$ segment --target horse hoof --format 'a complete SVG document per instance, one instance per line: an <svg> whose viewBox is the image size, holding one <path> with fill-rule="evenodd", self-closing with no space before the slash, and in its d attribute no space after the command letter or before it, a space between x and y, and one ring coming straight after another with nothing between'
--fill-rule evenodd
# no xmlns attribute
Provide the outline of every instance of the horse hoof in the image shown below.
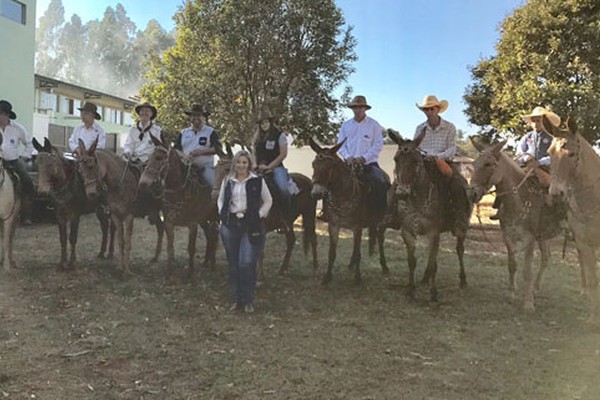
<svg viewBox="0 0 600 400"><path fill-rule="evenodd" d="M384 276L388 276L390 275L390 271L388 267L386 266L382 266L382 275Z"/></svg>
<svg viewBox="0 0 600 400"><path fill-rule="evenodd" d="M325 275L322 280L321 282L322 286L328 286L328 285L332 280L332 276L326 275Z"/></svg>
<svg viewBox="0 0 600 400"><path fill-rule="evenodd" d="M158 257L154 257L148 262L152 263L156 263L158 261Z"/></svg>
<svg viewBox="0 0 600 400"><path fill-rule="evenodd" d="M535 311L535 307L533 302L525 302L523 308L526 313L532 313Z"/></svg>
<svg viewBox="0 0 600 400"><path fill-rule="evenodd" d="M99 259L105 259L105 255L101 252L97 254L96 258Z"/></svg>
<svg viewBox="0 0 600 400"><path fill-rule="evenodd" d="M460 288L463 289L467 288L468 286L467 282L465 281L461 281L460 284Z"/></svg>

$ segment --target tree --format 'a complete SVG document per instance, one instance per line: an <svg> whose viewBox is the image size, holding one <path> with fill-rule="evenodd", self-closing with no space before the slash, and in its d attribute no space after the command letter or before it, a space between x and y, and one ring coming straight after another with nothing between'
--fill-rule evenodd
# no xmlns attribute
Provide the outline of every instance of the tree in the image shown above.
<svg viewBox="0 0 600 400"><path fill-rule="evenodd" d="M51 0L47 9L39 20L39 26L36 31L36 42L37 50L35 59L36 63L36 71L47 76L57 76L60 72L63 61L59 49L59 40L62 27L64 23L64 8L61 0Z"/></svg>
<svg viewBox="0 0 600 400"><path fill-rule="evenodd" d="M525 5L519 8L501 24L501 38L496 47L497 55L481 61L470 70L473 82L467 89L464 98L467 105L466 114L471 122L479 126L491 136L497 131L508 131L521 136L527 129L522 120L522 116L538 105L546 106L563 117L568 116L575 118L582 134L591 141L600 138L600 115L597 111L600 105L600 50L597 45L600 38L600 3L596 0L529 0Z"/></svg>
<svg viewBox="0 0 600 400"><path fill-rule="evenodd" d="M162 57L155 56L151 58L147 84L142 88L142 95L158 105L161 124L173 133L187 123L182 112L193 102L201 102L210 108L213 114L212 124L227 138L249 143L256 127L255 118L259 111L267 109L279 117L280 126L295 137L295 143L301 143L311 136L325 138L333 136L338 130L334 121L341 103L331 95L353 70L351 64L356 58L354 52L355 40L351 33L351 27L346 27L341 11L332 0L267 0L260 2L249 0L187 0L175 17L177 36L175 46L164 52Z"/></svg>
<svg viewBox="0 0 600 400"><path fill-rule="evenodd" d="M54 76L58 78L64 79L70 82L84 83L85 79L85 72L90 69L91 60L86 56L85 51L87 40L87 30L78 15L74 14L69 21L63 27L59 40L59 50L63 64L60 73Z"/></svg>

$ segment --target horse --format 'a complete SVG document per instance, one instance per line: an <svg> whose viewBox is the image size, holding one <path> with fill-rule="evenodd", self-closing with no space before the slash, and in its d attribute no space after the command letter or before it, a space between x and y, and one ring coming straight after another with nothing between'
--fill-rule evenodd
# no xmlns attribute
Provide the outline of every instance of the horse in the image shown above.
<svg viewBox="0 0 600 400"><path fill-rule="evenodd" d="M75 160L66 158L45 138L43 147L34 137L32 141L33 146L38 152L36 160L38 171L38 179L37 190L40 194L50 196L55 209L58 226L61 249L61 258L57 268L61 270L73 268L76 261L76 248L80 216L95 211L102 230L102 240L98 258L104 258L108 247L108 257L112 258L114 251L114 226L111 226L110 243L109 247L109 216L98 198L91 202L86 196L82 178L77 169ZM67 259L67 235L71 246L70 255Z"/></svg>
<svg viewBox="0 0 600 400"><path fill-rule="evenodd" d="M174 226L188 226L188 270L191 275L194 271L194 259L196 251L196 239L198 232L198 223L203 227L207 240L205 263L212 268L215 264L218 235L216 225L211 219L213 211L211 207L211 194L212 188L202 181L199 168L192 163L182 152L175 148L171 148L169 143L165 140L159 140L151 136L156 149L150 156L146 167L140 179L139 186L140 190L144 190L154 183L164 180L164 190L163 209L165 229L167 237L167 251L168 255L167 276L174 269Z"/></svg>
<svg viewBox="0 0 600 400"><path fill-rule="evenodd" d="M460 287L464 289L467 285L466 274L464 264L464 245L473 204L465 204L461 205L468 211L461 215L455 215L447 200L448 194L448 189L444 190L440 187L446 179L434 163L428 163L419 148L423 135L414 140L404 140L398 135L391 132L389 136L398 146L394 159L395 163L393 187L397 198L396 211L396 228L401 230L401 235L406 247L409 272L408 296L413 300L415 291L415 280L416 258L415 253L417 237L425 235L428 239L428 260L422 283L429 283L430 291L430 299L433 303L438 300L438 293L436 285L437 261L441 233L450 232L456 237L456 250L460 267ZM378 228L378 237L380 260L385 266L384 243L384 236L386 225L382 224ZM465 202L469 203L465 193Z"/></svg>
<svg viewBox="0 0 600 400"><path fill-rule="evenodd" d="M159 216L160 202L156 200L148 204L140 204L137 200L137 191L132 189L138 186L138 170L130 166L129 163L114 153L103 149L97 149L97 139L87 150L82 140L78 141L78 152L77 167L83 179L86 196L92 201L101 196L105 196L109 209L111 220L115 227L117 241L119 248L119 269L126 274L132 274L129 266L134 216L143 213L148 213L155 222L157 231L157 243L155 253L155 260L160 255L164 230L164 226Z"/></svg>
<svg viewBox="0 0 600 400"><path fill-rule="evenodd" d="M340 228L347 228L353 230L353 250L348 269L354 269L354 283L358 286L361 282L361 275L360 268L361 252L360 248L363 228L369 228L369 232L375 232L378 222L371 213L367 201L368 189L360 177L363 166L350 164L343 160L336 152L344 145L345 140L330 148L323 147L311 138L309 142L310 146L316 154L312 164L313 168L313 186L312 193L313 197L323 199L329 211L328 223L329 243L328 266L327 271L322 280L322 285L327 285L332 279L332 270L336 257Z"/></svg>
<svg viewBox="0 0 600 400"><path fill-rule="evenodd" d="M590 300L591 310L590 316L588 321L595 326L600 326L600 294L598 287L596 252L600 244L600 158L589 143L576 130L575 124L571 121L567 122L567 127L555 127L544 115L543 119L544 129L554 137L553 141L548 152L551 160L551 179L549 191L551 196L564 198L568 206L567 215L568 224L573 233L581 271L582 285Z"/></svg>
<svg viewBox="0 0 600 400"><path fill-rule="evenodd" d="M0 161L0 225L1 223L0 233L3 244L2 250L3 254L3 262L4 270L7 272L16 267L16 263L13 256L13 244L14 236L19 219L21 206L21 199L17 191L16 185L5 167L3 162ZM0 134L0 146L2 145L3 139L3 135Z"/></svg>
<svg viewBox="0 0 600 400"><path fill-rule="evenodd" d="M508 261L509 283L512 293L516 293L515 273L517 269L516 253L523 249L524 254L523 276L524 280L523 306L525 310L534 310L534 293L539 290L543 273L547 267L550 255L548 240L562 232L561 222L565 219L564 205L560 203L547 204L547 187L540 182L533 169L527 172L501 151L506 142L501 142L492 146L485 146L471 136L471 142L481 154L474 162L474 168L469 188L473 195L473 201L478 203L493 185L496 189L496 195L502 198L499 217L504 242L508 252ZM532 262L534 249L536 242L540 252L540 267L535 280L533 279Z"/></svg>
<svg viewBox="0 0 600 400"><path fill-rule="evenodd" d="M316 213L316 200L311 196L312 186L311 179L300 173L289 173L290 177L298 187L299 192L292 196L292 207L291 220L285 221L275 197L273 205L266 219L265 228L266 232L281 230L286 238L286 248L283 260L278 272L282 274L289 268L289 264L296 239L293 224L298 217L302 215L303 237L303 248L305 256L311 248L313 263L313 272L318 270L316 227L315 223ZM227 144L227 153L221 155L215 169L215 185L213 189L213 199L215 203L222 184L226 177L231 172L233 155L230 148ZM257 275L260 279L263 273L264 247L259 258L257 269ZM272 194L276 190L271 183L269 187ZM269 184L269 176L265 175L265 181Z"/></svg>

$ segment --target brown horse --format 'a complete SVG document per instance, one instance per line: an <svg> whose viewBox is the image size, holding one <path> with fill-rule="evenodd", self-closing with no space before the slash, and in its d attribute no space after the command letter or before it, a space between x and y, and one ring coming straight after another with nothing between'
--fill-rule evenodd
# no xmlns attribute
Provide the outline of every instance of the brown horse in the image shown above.
<svg viewBox="0 0 600 400"><path fill-rule="evenodd" d="M201 225L206 235L207 243L205 257L205 264L214 268L218 233L217 226L209 219L213 214L211 198L212 189L200 179L200 170L185 156L177 149L171 147L167 141L160 141L153 137L151 137L156 147L150 158L139 182L140 190L144 190L152 184L159 181L164 180L164 190L163 209L165 229L167 237L167 243L168 261L167 274L170 274L174 266L174 232L175 226L188 226L188 265L190 274L194 272L194 259L196 251L196 239L198 232L198 225Z"/></svg>
<svg viewBox="0 0 600 400"><path fill-rule="evenodd" d="M140 215L140 209L150 214L156 225L158 235L155 253L155 258L158 258L161 250L164 227L161 220L158 216L160 202L157 201L153 204L140 204L136 201L138 181L138 169L130 167L129 163L114 153L103 149L97 149L97 140L86 150L83 141L79 140L78 154L78 168L83 179L86 195L90 200L94 200L100 196L105 196L109 209L111 220L115 227L117 241L119 248L119 264L120 270L127 274L132 274L129 266L134 215Z"/></svg>
<svg viewBox="0 0 600 400"><path fill-rule="evenodd" d="M313 184L312 195L316 198L322 198L326 202L328 210L328 230L330 242L328 260L328 269L322 281L325 286L332 280L332 271L336 256L340 229L345 228L353 230L353 250L348 269L354 269L354 280L357 285L361 283L361 274L360 270L362 229L367 227L371 233L376 229L377 223L372 216L367 203L367 188L360 178L362 166L348 164L336 153L345 142L340 143L330 148L322 147L311 138L309 144L316 154L313 164Z"/></svg>
<svg viewBox="0 0 600 400"><path fill-rule="evenodd" d="M567 218L569 226L573 232L581 270L582 286L589 296L591 307L590 323L600 327L600 294L598 287L596 252L600 244L600 158L595 152L590 144L577 132L573 123L567 128L557 128L544 116L544 129L555 137L549 151L551 162L551 175L550 194L554 196L563 196L568 205Z"/></svg>
<svg viewBox="0 0 600 400"><path fill-rule="evenodd" d="M61 258L58 268L62 270L74 267L76 260L76 248L80 216L95 211L102 230L102 240L98 258L105 258L107 247L109 247L108 257L112 258L114 251L114 225L110 237L110 246L108 246L109 240L109 215L98 199L91 201L86 196L82 179L77 169L75 160L65 158L45 137L43 146L33 137L33 146L38 152L36 160L38 168L38 181L37 190L40 194L49 195L54 206L58 225L61 248ZM67 235L71 246L69 259L67 257Z"/></svg>
<svg viewBox="0 0 600 400"><path fill-rule="evenodd" d="M467 283L464 265L464 246L472 208L472 204L464 204L462 208L469 211L463 215L455 215L447 200L448 190L442 188L445 178L433 163L426 162L424 155L419 151L419 144L423 137L412 140L405 140L395 134L390 133L390 137L398 146L394 159L395 163L395 181L393 186L397 197L397 218L402 237L407 249L407 255L409 270L408 296L414 299L416 259L415 253L417 236L426 236L428 240L428 262L423 278L423 283L429 283L431 301L437 301L438 293L435 280L438 267L437 263L440 241L440 234L444 232L451 232L457 238L456 249L460 267L460 284L461 288L467 287ZM384 261L383 236L386 226L380 226L378 239L380 255ZM465 203L468 203L465 192Z"/></svg>
<svg viewBox="0 0 600 400"><path fill-rule="evenodd" d="M316 233L315 230L316 200L311 196L312 184L311 179L300 173L290 173L290 176L299 189L299 193L292 196L292 206L291 221L284 220L277 202L275 201L269 213L265 226L267 232L274 231L278 229L282 231L286 238L286 248L283 261L279 270L280 274L284 273L289 267L290 260L296 239L293 227L294 221L300 216L302 216L303 233L303 244L304 254L306 255L310 247L312 253L313 263L313 271L318 270L317 247ZM215 169L215 185L213 189L213 200L216 205L216 199L220 190L222 183L231 170L232 164L232 156L231 148L227 145L227 154L222 154ZM257 275L260 279L262 276L264 256L264 248L259 260L257 270ZM269 184L269 178L267 175L265 178Z"/></svg>
<svg viewBox="0 0 600 400"><path fill-rule="evenodd" d="M565 219L564 205L559 203L552 206L546 203L547 188L540 183L536 175L524 170L505 154L501 150L506 142L502 142L492 146L483 146L478 140L471 138L472 143L481 154L474 163L474 170L470 184L474 202L479 202L493 185L496 189L496 195L502 198L499 216L503 237L508 253L509 284L514 294L516 290L515 275L517 268L516 253L522 249L524 250L524 259L523 274L524 282L523 305L526 310L534 310L534 293L539 289L542 275L547 266L550 253L547 241L561 232L561 221ZM534 248L536 241L540 251L540 268L535 280L533 279L532 262Z"/></svg>
<svg viewBox="0 0 600 400"><path fill-rule="evenodd" d="M4 164L0 159L0 234L3 244L2 248L4 269L8 272L12 268L16 267L16 263L13 256L13 243L15 231L19 221L21 205L21 200L16 186L7 170L4 166ZM2 145L3 137L0 133L0 146Z"/></svg>

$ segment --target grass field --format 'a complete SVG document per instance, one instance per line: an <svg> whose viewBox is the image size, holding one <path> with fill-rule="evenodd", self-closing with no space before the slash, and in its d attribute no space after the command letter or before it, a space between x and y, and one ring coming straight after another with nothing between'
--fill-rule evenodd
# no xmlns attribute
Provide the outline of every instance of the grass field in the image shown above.
<svg viewBox="0 0 600 400"><path fill-rule="evenodd" d="M293 254L292 268L283 276L276 275L285 239L276 233L268 235L264 282L257 292L255 315L226 311L229 304L222 245L219 249L217 270L200 270L195 280L188 279L183 268L168 282L164 277L165 256L156 264L149 264L156 233L144 220L136 220L132 264L136 275L122 280L110 260L95 260L100 230L94 217L83 218L77 269L71 273L55 272L60 252L55 225L38 225L17 230L16 256L21 268L10 273L0 272L0 398L15 399L557 399L600 399L600 335L585 324L587 301L580 293L579 276L571 243L565 259L561 259L562 238L554 241L552 261L536 300L536 312L523 313L520 298L513 298L508 290L504 248L496 230L471 230L467 244L466 260L469 288L460 290L453 237L443 238L438 278L440 303L430 304L427 287L419 288L414 303L404 296L407 274L405 253L397 232L389 231L385 242L392 276L382 278L377 257L366 256L366 241L363 247L363 286L354 287L352 274L346 268L352 247L348 232L342 237L332 284L324 289L319 282L326 266L327 242L323 225L319 225L320 270L315 277L299 246ZM186 233L178 229L176 249L179 265L185 265ZM419 276L423 270L423 247L419 248Z"/></svg>

